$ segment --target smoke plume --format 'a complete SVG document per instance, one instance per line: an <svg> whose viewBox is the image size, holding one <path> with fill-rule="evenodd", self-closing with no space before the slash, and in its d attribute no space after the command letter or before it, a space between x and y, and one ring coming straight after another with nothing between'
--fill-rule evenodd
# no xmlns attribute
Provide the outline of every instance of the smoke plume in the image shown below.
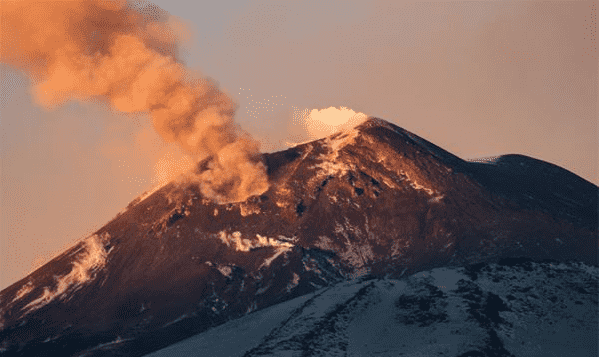
<svg viewBox="0 0 599 357"><path fill-rule="evenodd" d="M206 170L195 175L203 194L220 202L241 201L252 195L264 192L269 187L264 165L259 160L258 143L233 122L236 105L230 97L218 88L215 82L186 67L179 56L180 45L191 34L186 26L163 10L149 3L111 0L46 1L27 1L1 0L0 61L25 72L32 80L34 101L48 109L56 109L70 100L93 101L125 113L148 112L155 129L166 142L175 142L197 162L210 157L211 161Z"/></svg>

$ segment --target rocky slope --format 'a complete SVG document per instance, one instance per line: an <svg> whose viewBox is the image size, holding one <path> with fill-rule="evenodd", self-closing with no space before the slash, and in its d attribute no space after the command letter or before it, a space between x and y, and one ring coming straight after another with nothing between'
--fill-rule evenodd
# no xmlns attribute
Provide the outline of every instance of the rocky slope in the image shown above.
<svg viewBox="0 0 599 357"><path fill-rule="evenodd" d="M269 191L239 203L220 205L203 198L196 185L175 181L132 202L124 211L90 237L84 239L25 278L0 292L0 353L9 356L65 356L142 355L247 314L358 277L399 277L434 268L497 262L504 258L523 257L597 265L597 186L555 165L520 155L507 155L487 163L467 162L402 129L380 119L371 118L354 129L280 152L263 155L271 184ZM203 162L197 168L201 171L210 162Z"/></svg>

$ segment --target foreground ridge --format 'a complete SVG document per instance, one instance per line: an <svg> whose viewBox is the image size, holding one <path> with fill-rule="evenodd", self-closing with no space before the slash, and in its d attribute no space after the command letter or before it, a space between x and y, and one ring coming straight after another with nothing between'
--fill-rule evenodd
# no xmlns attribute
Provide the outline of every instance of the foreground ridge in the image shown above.
<svg viewBox="0 0 599 357"><path fill-rule="evenodd" d="M528 259L505 259L496 264L485 263L459 268L436 268L399 279L385 278L363 279L335 284L312 293L266 309L225 324L148 355L148 357L162 357L195 355L228 356L335 355L393 356L415 354L459 356L592 355L597 352L597 315L587 313L597 308L597 280L599 276L597 268L579 264L567 264L548 261L536 263ZM547 282L541 286L538 281Z"/></svg>

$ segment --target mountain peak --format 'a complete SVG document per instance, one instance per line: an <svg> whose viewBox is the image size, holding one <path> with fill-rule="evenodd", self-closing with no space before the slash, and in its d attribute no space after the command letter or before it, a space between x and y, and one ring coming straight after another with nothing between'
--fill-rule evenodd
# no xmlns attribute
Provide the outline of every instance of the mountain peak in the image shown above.
<svg viewBox="0 0 599 357"><path fill-rule="evenodd" d="M412 133L378 118L370 118L354 128L279 152L262 154L270 183L269 190L240 202L220 204L203 196L195 184L175 181L145 195L86 240L80 242L23 279L0 292L0 350L15 355L139 355L246 314L359 276L401 276L429 269L495 262L508 258L524 257L536 260L578 261L597 266L597 187L557 166L520 155L508 155L490 163L467 162Z"/></svg>

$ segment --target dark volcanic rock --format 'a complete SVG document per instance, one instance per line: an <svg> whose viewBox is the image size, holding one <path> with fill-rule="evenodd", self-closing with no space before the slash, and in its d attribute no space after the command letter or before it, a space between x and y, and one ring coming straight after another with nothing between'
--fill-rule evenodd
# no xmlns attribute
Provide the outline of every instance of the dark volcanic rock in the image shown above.
<svg viewBox="0 0 599 357"><path fill-rule="evenodd" d="M271 184L269 191L240 203L219 205L202 197L196 185L175 181L132 202L127 209L95 233L17 283L0 292L0 352L11 356L142 355L246 314L360 276L378 277L385 276L397 277L429 269L499 262L523 257L535 260L574 261L597 266L597 187L560 167L520 155L508 155L487 163L467 162L406 131L379 119L372 118L354 129L280 152L264 155ZM417 297L405 297L398 305L421 313L396 317L406 323L429 325L444 322L443 306ZM504 308L493 294L474 304ZM498 315L488 311L489 321L500 320Z"/></svg>

